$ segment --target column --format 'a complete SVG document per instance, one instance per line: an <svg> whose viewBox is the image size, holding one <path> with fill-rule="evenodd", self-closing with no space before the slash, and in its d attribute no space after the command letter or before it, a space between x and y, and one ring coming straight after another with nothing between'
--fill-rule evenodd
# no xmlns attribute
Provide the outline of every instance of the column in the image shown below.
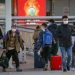
<svg viewBox="0 0 75 75"><path fill-rule="evenodd" d="M6 11L5 16L6 17L5 20L5 25L6 23L5 28L5 32L9 31L11 28L12 23L11 18L11 7L12 9L11 4L11 0L5 0L5 7Z"/></svg>
<svg viewBox="0 0 75 75"><path fill-rule="evenodd" d="M9 31L11 29L12 23L12 22L11 9L12 9L11 5L11 1L13 0L5 0L5 7L6 11L5 16L5 32ZM12 62L12 56L9 61L9 68L14 68Z"/></svg>

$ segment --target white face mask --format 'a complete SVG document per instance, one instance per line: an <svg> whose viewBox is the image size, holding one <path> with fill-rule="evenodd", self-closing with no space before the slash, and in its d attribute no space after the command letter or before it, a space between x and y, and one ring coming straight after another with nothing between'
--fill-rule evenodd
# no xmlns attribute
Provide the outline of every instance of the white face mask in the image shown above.
<svg viewBox="0 0 75 75"><path fill-rule="evenodd" d="M44 30L46 29L42 28L41 27L42 31L46 31Z"/></svg>
<svg viewBox="0 0 75 75"><path fill-rule="evenodd" d="M47 26L51 25L50 21L47 25Z"/></svg>
<svg viewBox="0 0 75 75"><path fill-rule="evenodd" d="M16 29L14 28L11 30L14 32L16 32Z"/></svg>
<svg viewBox="0 0 75 75"><path fill-rule="evenodd" d="M68 24L68 21L63 21L64 24Z"/></svg>

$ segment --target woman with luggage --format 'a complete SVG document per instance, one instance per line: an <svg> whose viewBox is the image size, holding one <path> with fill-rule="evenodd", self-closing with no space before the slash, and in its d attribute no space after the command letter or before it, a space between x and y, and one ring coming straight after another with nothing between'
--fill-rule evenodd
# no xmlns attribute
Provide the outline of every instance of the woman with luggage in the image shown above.
<svg viewBox="0 0 75 75"><path fill-rule="evenodd" d="M39 45L38 44L39 34L41 31L41 27L40 26L36 26L36 28L33 35L34 45L34 68L42 68L43 64L42 65L42 60L38 60L41 59L39 55L38 54Z"/></svg>
<svg viewBox="0 0 75 75"><path fill-rule="evenodd" d="M41 29L39 25L38 26L37 25L33 35L34 44L34 48L35 47L39 37L39 33L41 32Z"/></svg>

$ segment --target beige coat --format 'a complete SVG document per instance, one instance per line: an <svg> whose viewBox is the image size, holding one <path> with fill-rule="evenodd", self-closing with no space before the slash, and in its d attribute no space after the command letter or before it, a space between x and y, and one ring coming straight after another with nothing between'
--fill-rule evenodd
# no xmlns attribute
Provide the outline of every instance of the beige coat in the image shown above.
<svg viewBox="0 0 75 75"><path fill-rule="evenodd" d="M15 48L17 51L18 52L21 50L19 49L25 47L23 45L23 41L20 35L21 34L16 34L15 39L14 37L15 43L14 44ZM8 36L5 40L5 46L8 51L9 46L10 42L9 44L11 38L13 37L11 37L12 33L10 35L9 31L7 35ZM8 38L9 38L9 39L8 40Z"/></svg>
<svg viewBox="0 0 75 75"><path fill-rule="evenodd" d="M35 30L33 36L33 40L35 41L39 38L39 34L41 30L39 29L37 30Z"/></svg>

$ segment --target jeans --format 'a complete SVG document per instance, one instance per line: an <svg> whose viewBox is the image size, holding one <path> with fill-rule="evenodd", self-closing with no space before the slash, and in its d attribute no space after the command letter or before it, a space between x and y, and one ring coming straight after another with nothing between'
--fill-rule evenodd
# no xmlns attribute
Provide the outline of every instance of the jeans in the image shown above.
<svg viewBox="0 0 75 75"><path fill-rule="evenodd" d="M67 69L67 67L70 67L72 63L72 47L64 48L66 47L60 47L61 52L62 56L62 59L63 69ZM67 57L66 59L66 55L67 53Z"/></svg>

